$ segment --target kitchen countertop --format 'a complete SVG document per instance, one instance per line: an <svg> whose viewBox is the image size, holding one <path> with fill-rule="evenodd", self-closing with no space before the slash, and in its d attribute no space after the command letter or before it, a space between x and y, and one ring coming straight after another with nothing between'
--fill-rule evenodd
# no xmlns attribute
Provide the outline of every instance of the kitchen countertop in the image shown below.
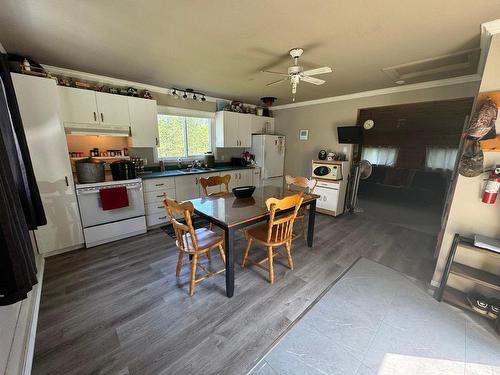
<svg viewBox="0 0 500 375"><path fill-rule="evenodd" d="M168 170L161 172L152 172L138 173L138 177L144 180L148 179L152 179L166 177L171 177L188 175L209 173L213 173L226 171L248 169L254 169L258 167L254 166L250 166L246 167L240 166L217 166L209 170L197 170L189 172L182 172L179 170Z"/></svg>

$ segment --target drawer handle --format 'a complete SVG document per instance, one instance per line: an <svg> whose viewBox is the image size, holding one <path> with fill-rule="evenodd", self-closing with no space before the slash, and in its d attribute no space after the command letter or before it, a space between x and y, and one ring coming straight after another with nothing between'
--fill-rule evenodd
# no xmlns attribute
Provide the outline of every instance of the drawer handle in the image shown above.
<svg viewBox="0 0 500 375"><path fill-rule="evenodd" d="M166 216L164 216L160 217L157 219L162 220L166 219Z"/></svg>
<svg viewBox="0 0 500 375"><path fill-rule="evenodd" d="M158 195L155 197L161 198L165 196L162 195Z"/></svg>
<svg viewBox="0 0 500 375"><path fill-rule="evenodd" d="M158 210L159 209L165 208L162 206L157 206Z"/></svg>
<svg viewBox="0 0 500 375"><path fill-rule="evenodd" d="M158 183L160 184L155 184L155 186L162 186L165 184L163 183Z"/></svg>

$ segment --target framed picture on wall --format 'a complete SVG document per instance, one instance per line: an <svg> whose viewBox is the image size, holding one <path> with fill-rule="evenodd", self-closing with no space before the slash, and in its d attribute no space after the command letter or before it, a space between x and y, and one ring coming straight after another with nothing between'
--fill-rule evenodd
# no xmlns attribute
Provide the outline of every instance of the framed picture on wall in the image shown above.
<svg viewBox="0 0 500 375"><path fill-rule="evenodd" d="M307 129L300 129L299 132L299 140L303 141L307 141L309 136L309 130Z"/></svg>

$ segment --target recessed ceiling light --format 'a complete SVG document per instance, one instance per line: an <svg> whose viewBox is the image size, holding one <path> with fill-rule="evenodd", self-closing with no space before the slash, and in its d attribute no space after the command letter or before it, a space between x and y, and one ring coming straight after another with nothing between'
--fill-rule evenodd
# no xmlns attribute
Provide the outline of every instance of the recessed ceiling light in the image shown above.
<svg viewBox="0 0 500 375"><path fill-rule="evenodd" d="M406 82L405 80L399 80L394 82L397 84L400 85L407 83Z"/></svg>

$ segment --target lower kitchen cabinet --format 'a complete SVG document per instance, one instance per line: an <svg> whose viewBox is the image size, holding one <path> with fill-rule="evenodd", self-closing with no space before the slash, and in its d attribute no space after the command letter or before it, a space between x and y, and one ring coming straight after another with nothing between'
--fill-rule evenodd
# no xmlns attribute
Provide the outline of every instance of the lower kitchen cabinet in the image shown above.
<svg viewBox="0 0 500 375"><path fill-rule="evenodd" d="M243 169L245 170L241 170L231 171L227 173L231 175L231 179L229 187L230 187L230 191L233 188L243 186L248 186L253 184L253 169Z"/></svg>
<svg viewBox="0 0 500 375"><path fill-rule="evenodd" d="M204 175L199 174L192 175L178 176L174 177L175 183L176 201L180 202L191 199L200 198L200 191L199 178Z"/></svg>
<svg viewBox="0 0 500 375"><path fill-rule="evenodd" d="M40 253L48 253L73 249L81 246L84 241L72 172L69 158L65 134L61 118L58 92L56 82L51 79L13 73L12 78L35 175L48 225L40 226L34 233Z"/></svg>

